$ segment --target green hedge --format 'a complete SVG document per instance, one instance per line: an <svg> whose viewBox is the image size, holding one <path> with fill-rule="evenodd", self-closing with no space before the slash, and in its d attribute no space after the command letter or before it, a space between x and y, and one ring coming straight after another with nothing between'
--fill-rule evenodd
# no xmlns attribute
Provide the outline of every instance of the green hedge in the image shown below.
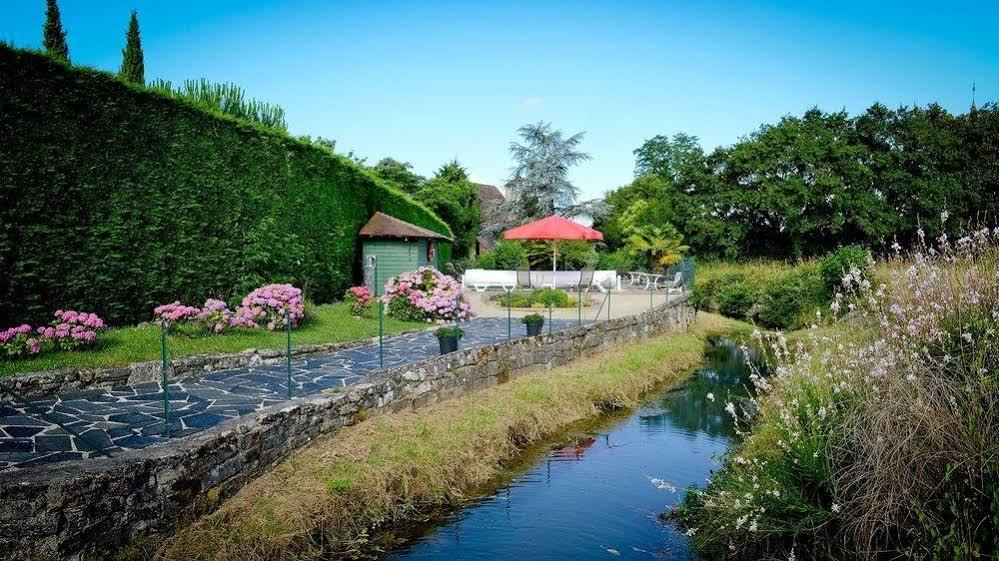
<svg viewBox="0 0 999 561"><path fill-rule="evenodd" d="M358 231L375 209L450 236L450 229L436 216L350 162L326 150L252 123L211 112L142 87L129 86L100 71L69 67L40 54L0 45L0 220L0 325L47 321L56 308L76 308L94 311L115 324L148 319L154 305L178 299L195 304L210 296L231 300L265 282L293 282L320 304L339 297L359 276Z"/></svg>

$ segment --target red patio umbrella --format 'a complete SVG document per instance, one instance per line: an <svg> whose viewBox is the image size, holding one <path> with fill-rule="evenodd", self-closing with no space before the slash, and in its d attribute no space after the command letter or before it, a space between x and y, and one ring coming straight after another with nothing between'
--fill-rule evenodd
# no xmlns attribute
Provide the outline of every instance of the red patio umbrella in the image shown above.
<svg viewBox="0 0 999 561"><path fill-rule="evenodd" d="M552 216L508 230L503 233L504 239L511 240L586 240L599 241L603 240L603 234L597 230L581 225L560 216ZM553 274L555 270L557 257L557 247L553 247L554 251L553 258Z"/></svg>

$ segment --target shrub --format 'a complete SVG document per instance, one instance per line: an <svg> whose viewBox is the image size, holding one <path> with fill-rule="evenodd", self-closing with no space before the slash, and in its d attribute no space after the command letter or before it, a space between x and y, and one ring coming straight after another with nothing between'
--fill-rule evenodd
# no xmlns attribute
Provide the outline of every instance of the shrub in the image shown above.
<svg viewBox="0 0 999 561"><path fill-rule="evenodd" d="M552 307L559 308L569 307L570 303L570 297L566 292L551 288L542 288L534 291L531 296L532 304L547 306L551 304Z"/></svg>
<svg viewBox="0 0 999 561"><path fill-rule="evenodd" d="M430 267L422 267L414 271L406 272L388 280L382 300L386 304L389 315L401 320L434 322L463 321L470 319L470 305L465 299L463 290L456 280Z"/></svg>
<svg viewBox="0 0 999 561"><path fill-rule="evenodd" d="M548 288L542 288L530 292L518 291L504 292L491 296L490 300L503 307L526 308L548 307L549 301L554 308L576 307L578 303L577 299L570 297L568 293L560 290Z"/></svg>
<svg viewBox="0 0 999 561"><path fill-rule="evenodd" d="M351 287L345 294L345 301L350 302L353 315L359 316L370 310L372 305L371 292L367 286L359 286Z"/></svg>
<svg viewBox="0 0 999 561"><path fill-rule="evenodd" d="M475 266L483 269L514 270L528 266L528 260L526 251L523 245L519 242L514 241L498 240L492 250L481 255L476 259Z"/></svg>
<svg viewBox="0 0 999 561"><path fill-rule="evenodd" d="M870 253L864 248L854 245L848 245L828 254L820 262L820 272L823 284L827 292L831 296L842 289L844 277L855 269L866 275L871 258Z"/></svg>
<svg viewBox="0 0 999 561"><path fill-rule="evenodd" d="M229 308L226 302L216 299L207 299L195 319L201 329L209 333L220 333L233 326L233 322L234 314Z"/></svg>
<svg viewBox="0 0 999 561"><path fill-rule="evenodd" d="M750 319L750 311L758 299L757 294L758 290L746 280L740 277L733 276L727 278L728 282L722 284L715 295L719 312L727 316L740 319Z"/></svg>
<svg viewBox="0 0 999 561"><path fill-rule="evenodd" d="M631 271L635 271L640 269L638 260L632 252L625 248L621 248L612 252L598 252L598 260L596 265L596 269L603 270L615 270L619 274L624 274Z"/></svg>
<svg viewBox="0 0 999 561"><path fill-rule="evenodd" d="M235 318L242 325L253 327L264 325L271 331L281 329L285 324L286 314L290 315L291 328L296 328L305 316L304 304L301 290L289 284L269 284L261 287L253 291L242 300L242 304L235 314Z"/></svg>
<svg viewBox="0 0 999 561"><path fill-rule="evenodd" d="M26 356L38 354L42 351L42 347L40 339L34 336L31 326L27 324L23 324L17 327L12 327L0 332L0 345L8 358L18 358Z"/></svg>
<svg viewBox="0 0 999 561"><path fill-rule="evenodd" d="M464 330L459 327L455 326L448 326L439 328L435 332L435 336L440 339L450 338L454 337L459 339L464 336L465 333Z"/></svg>
<svg viewBox="0 0 999 561"><path fill-rule="evenodd" d="M815 312L826 303L824 287L817 267L809 265L800 267L773 278L766 283L759 305L758 320L760 324L766 327L782 329L793 329L805 326L815 317Z"/></svg>
<svg viewBox="0 0 999 561"><path fill-rule="evenodd" d="M543 316L535 313L527 315L522 318L522 323L526 325L543 324L545 320Z"/></svg>
<svg viewBox="0 0 999 561"><path fill-rule="evenodd" d="M107 329L106 323L96 314L71 310L57 310L54 314L54 319L46 326L40 326L35 329L26 324L0 331L0 347L7 358L17 358L34 355L50 350L59 350L70 351L92 346L97 342L99 332Z"/></svg>

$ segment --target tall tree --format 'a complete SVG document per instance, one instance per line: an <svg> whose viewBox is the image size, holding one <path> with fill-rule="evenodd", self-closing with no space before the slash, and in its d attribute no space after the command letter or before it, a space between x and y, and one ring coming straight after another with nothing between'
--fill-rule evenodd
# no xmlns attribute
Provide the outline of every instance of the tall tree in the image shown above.
<svg viewBox="0 0 999 561"><path fill-rule="evenodd" d="M56 0L46 0L46 4L45 21L43 25L43 40L42 44L46 51L51 55L66 62L70 61L68 45L66 39L66 33L62 25L60 11Z"/></svg>
<svg viewBox="0 0 999 561"><path fill-rule="evenodd" d="M128 83L137 84L141 85L145 84L144 69L144 58L141 43L139 24L136 10L132 10L130 19L126 35L126 42L125 47L122 51L123 58L119 74L119 78Z"/></svg>
<svg viewBox="0 0 999 561"><path fill-rule="evenodd" d="M466 181L469 179L467 171L460 163L457 159L453 159L453 160L442 165L435 173L435 178L442 179L449 182L455 183L461 181Z"/></svg>
<svg viewBox="0 0 999 561"><path fill-rule="evenodd" d="M507 184L510 195L507 206L510 223L537 219L552 215L573 216L580 210L576 205L580 190L568 180L568 173L571 167L591 157L578 149L584 134L580 132L566 138L561 131L553 129L550 124L543 122L526 125L517 130L523 142L511 142L510 149L515 165L512 176Z"/></svg>
<svg viewBox="0 0 999 561"><path fill-rule="evenodd" d="M414 194L413 198L429 208L450 226L454 234L455 247L454 254L459 256L470 255L475 247L476 240L482 221L482 211L478 188L466 179L450 181L444 177L436 177L425 183L421 189Z"/></svg>
<svg viewBox="0 0 999 561"><path fill-rule="evenodd" d="M376 164L371 169L377 176L387 181L397 188L408 194L413 194L420 190L426 181L424 177L414 174L411 170L413 166L411 163L398 161L390 157L385 157Z"/></svg>

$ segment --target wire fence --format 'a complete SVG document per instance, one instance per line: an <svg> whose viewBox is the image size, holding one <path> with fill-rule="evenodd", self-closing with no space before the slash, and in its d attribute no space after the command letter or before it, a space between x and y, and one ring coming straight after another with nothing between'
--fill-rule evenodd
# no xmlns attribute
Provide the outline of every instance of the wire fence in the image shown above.
<svg viewBox="0 0 999 561"><path fill-rule="evenodd" d="M64 459L97 454L108 456L124 449L142 447L189 434L281 401L343 389L374 370L419 361L448 351L555 333L560 330L646 312L666 303L694 285L695 266L693 260L684 260L662 274L621 274L614 283L553 287L549 285L529 286L466 287L464 291L476 317L460 324L456 308L444 324L407 321L394 316L380 298L389 275L373 259L364 265L364 281L371 291L370 306L362 306L359 315L345 302L319 308L308 323L297 325L289 308L275 323L250 332L225 335L192 334L162 321L144 328L146 336L155 333L155 358L143 355L158 362L159 380L131 386L38 398L26 397L0 381L0 469L23 462ZM219 369L191 363L190 356L253 348L263 359L249 365ZM458 327L464 332L450 348L440 341L431 328ZM38 445L38 436L70 436L45 450ZM8 430L13 422L37 427L36 436L19 436L35 430Z"/></svg>

